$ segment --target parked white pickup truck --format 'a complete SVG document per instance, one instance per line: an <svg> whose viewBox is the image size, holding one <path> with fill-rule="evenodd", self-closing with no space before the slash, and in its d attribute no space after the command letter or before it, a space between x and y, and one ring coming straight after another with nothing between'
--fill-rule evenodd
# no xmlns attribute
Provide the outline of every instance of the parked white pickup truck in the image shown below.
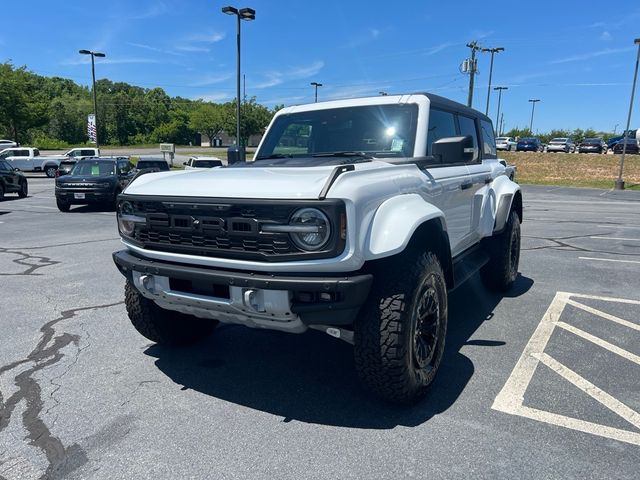
<svg viewBox="0 0 640 480"><path fill-rule="evenodd" d="M448 322L448 292L479 270L485 285L494 290L508 290L517 278L523 205L520 187L507 176L506 164L497 158L492 120L478 111L435 95L426 93L353 99L287 107L277 112L256 152L255 161L221 168L149 174L134 179L119 197L117 216L119 230L125 249L114 253L114 261L126 279L125 296L129 318L138 331L152 341L168 345L187 344L206 338L219 322L298 333L314 328L353 344L356 369L363 384L385 400L407 403L421 398L432 383L442 361Z"/></svg>
<svg viewBox="0 0 640 480"><path fill-rule="evenodd" d="M74 148L60 155L40 155L39 149L28 147L20 147L16 148L8 148L0 151L0 159L6 160L12 167L24 172L45 172L48 178L54 178L61 161L66 160L77 160L90 157L99 156L99 149L95 148Z"/></svg>

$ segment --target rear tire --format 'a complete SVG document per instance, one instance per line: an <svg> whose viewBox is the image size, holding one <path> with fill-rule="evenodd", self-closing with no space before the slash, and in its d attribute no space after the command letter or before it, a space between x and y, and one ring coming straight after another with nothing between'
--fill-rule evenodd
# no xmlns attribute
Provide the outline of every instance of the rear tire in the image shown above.
<svg viewBox="0 0 640 480"><path fill-rule="evenodd" d="M204 319L164 309L145 297L127 280L125 287L125 302L128 315L135 329L146 338L159 344L171 346L181 346L193 344L210 336L218 322L214 320Z"/></svg>
<svg viewBox="0 0 640 480"><path fill-rule="evenodd" d="M18 196L21 198L26 198L28 195L28 183L25 179L21 182L20 189L18 192Z"/></svg>
<svg viewBox="0 0 640 480"><path fill-rule="evenodd" d="M49 166L45 168L45 173L48 178L55 178L57 167L51 166Z"/></svg>
<svg viewBox="0 0 640 480"><path fill-rule="evenodd" d="M480 271L483 282L489 290L503 292L509 290L517 278L520 253L520 223L519 218L516 212L511 210L507 223L503 232L493 236L484 240L483 244L490 256L490 260Z"/></svg>
<svg viewBox="0 0 640 480"><path fill-rule="evenodd" d="M424 396L435 378L443 356L447 326L447 288L443 272L437 257L431 252L406 252L380 263L368 300L356 320L354 331L354 352L356 369L359 377L366 387L382 399L396 403L410 404Z"/></svg>
<svg viewBox="0 0 640 480"><path fill-rule="evenodd" d="M56 198L56 202L58 209L62 212L69 212L70 208L70 203L57 199Z"/></svg>

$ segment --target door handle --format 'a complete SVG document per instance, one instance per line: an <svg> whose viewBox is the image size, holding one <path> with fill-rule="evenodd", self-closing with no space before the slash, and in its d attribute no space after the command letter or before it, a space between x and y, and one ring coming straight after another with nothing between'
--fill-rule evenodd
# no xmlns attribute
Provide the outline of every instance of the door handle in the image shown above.
<svg viewBox="0 0 640 480"><path fill-rule="evenodd" d="M465 182L460 185L461 190L465 190L471 188L473 186L473 182Z"/></svg>

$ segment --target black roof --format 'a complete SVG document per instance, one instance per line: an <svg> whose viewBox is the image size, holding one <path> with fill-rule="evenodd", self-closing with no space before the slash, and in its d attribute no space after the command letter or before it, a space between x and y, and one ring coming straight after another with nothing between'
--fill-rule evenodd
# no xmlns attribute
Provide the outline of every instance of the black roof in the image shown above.
<svg viewBox="0 0 640 480"><path fill-rule="evenodd" d="M430 101L432 106L436 108L440 107L448 110L452 110L458 113L469 115L475 117L491 122L493 121L489 117L477 110L468 107L464 105L441 96L426 92L418 92L414 94L418 94L425 95Z"/></svg>

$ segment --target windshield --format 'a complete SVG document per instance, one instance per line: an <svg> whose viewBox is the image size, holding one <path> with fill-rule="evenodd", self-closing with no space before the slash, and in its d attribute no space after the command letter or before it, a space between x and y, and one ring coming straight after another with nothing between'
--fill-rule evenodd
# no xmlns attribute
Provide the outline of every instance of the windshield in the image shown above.
<svg viewBox="0 0 640 480"><path fill-rule="evenodd" d="M600 143L601 141L601 139L597 138L586 138L583 143Z"/></svg>
<svg viewBox="0 0 640 480"><path fill-rule="evenodd" d="M508 137L497 137L496 140L497 142L502 141L507 141L508 139Z"/></svg>
<svg viewBox="0 0 640 480"><path fill-rule="evenodd" d="M534 142L538 139L532 138L524 138L519 141L523 142Z"/></svg>
<svg viewBox="0 0 640 480"><path fill-rule="evenodd" d="M567 142L567 138L555 138L551 140L551 143L565 143Z"/></svg>
<svg viewBox="0 0 640 480"><path fill-rule="evenodd" d="M94 176L98 177L115 175L115 161L84 161L76 164L71 173L77 176Z"/></svg>
<svg viewBox="0 0 640 480"><path fill-rule="evenodd" d="M405 105L392 104L386 105L346 107L295 113L278 116L269 131L255 160L278 157L302 158L322 153L353 152L362 152L379 157L413 157L418 106L414 104Z"/></svg>

